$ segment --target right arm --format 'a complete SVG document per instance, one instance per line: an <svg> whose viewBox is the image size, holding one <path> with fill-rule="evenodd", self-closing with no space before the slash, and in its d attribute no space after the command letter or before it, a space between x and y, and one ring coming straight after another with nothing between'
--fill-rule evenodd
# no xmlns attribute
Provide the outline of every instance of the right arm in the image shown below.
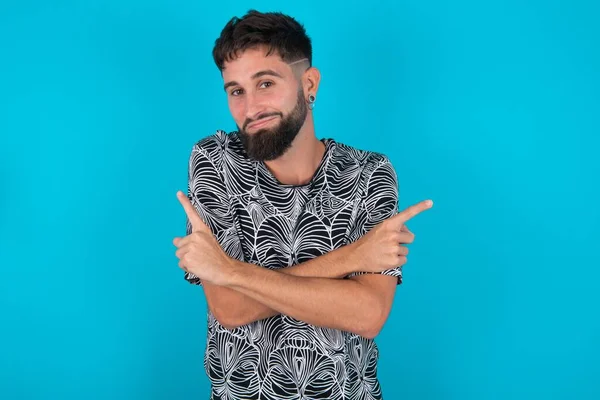
<svg viewBox="0 0 600 400"><path fill-rule="evenodd" d="M200 216L219 240L220 245L230 257L243 261L243 255L238 235L234 228L233 212L231 208L223 178L208 155L211 149L195 145L190 155L188 166L188 197ZM203 285L207 304L210 311L221 325L230 329L279 314L280 313L247 296L235 290L206 282L202 282L195 276L186 272L185 277L190 283ZM278 272L301 277L342 278L356 271L351 269L348 255L350 250L342 248L300 264L279 269ZM188 219L187 224L187 235L191 234L191 226ZM212 146L209 141L207 147Z"/></svg>

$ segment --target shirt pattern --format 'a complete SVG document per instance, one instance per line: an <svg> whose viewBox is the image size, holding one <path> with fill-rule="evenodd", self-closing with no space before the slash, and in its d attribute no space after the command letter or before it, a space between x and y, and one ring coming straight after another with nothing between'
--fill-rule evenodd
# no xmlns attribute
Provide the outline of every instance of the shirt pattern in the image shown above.
<svg viewBox="0 0 600 400"><path fill-rule="evenodd" d="M389 159L382 154L356 149L330 139L323 139L325 153L311 181L305 185L286 185L279 182L263 163L249 159L236 132L218 131L194 144L189 161L188 196L202 218L210 228L225 252L239 260L272 269L277 269L302 263L357 240L379 223L397 213L398 201L397 175ZM211 384L211 399L381 399L382 394L377 375L378 348L374 341L349 332L314 326L285 315L277 315L230 330L224 328L208 310L208 326L204 365ZM397 277L398 285L402 282L401 266L381 273ZM187 271L184 276L189 283L201 285L200 279ZM191 233L191 224L187 220L187 234Z"/></svg>

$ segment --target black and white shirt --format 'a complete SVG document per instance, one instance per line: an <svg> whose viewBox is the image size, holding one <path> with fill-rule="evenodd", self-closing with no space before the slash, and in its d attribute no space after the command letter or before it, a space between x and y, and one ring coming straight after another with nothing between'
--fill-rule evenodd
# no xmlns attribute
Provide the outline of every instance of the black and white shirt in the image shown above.
<svg viewBox="0 0 600 400"><path fill-rule="evenodd" d="M398 201L397 175L388 158L382 154L359 150L330 139L322 139L326 147L325 154L309 184L297 186L282 184L273 176L264 163L248 159L237 132L218 131L213 135L202 139L194 146L190 156L188 196L203 219L210 227L222 247L233 258L272 269L277 269L301 263L357 240L374 226L397 213ZM378 349L374 341L349 332L314 326L285 315L278 315L230 330L225 329L209 311L207 342L204 365L212 387L211 399L380 399L382 395L377 375ZM382 272L397 277L399 285L402 281L401 267ZM185 279L194 284L202 284L192 273L185 273ZM186 233L192 232L188 219Z"/></svg>

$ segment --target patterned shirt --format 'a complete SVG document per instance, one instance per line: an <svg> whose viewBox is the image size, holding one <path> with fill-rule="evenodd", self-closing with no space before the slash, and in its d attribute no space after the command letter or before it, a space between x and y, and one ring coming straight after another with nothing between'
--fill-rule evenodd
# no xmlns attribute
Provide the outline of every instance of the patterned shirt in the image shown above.
<svg viewBox="0 0 600 400"><path fill-rule="evenodd" d="M397 175L388 158L382 154L359 150L330 139L323 139L325 153L311 181L304 185L281 184L263 163L248 158L237 132L218 131L194 144L189 161L188 196L204 221L208 224L224 251L238 260L275 270L307 261L357 240L377 224L397 213L398 201ZM223 327L208 310L208 327L204 366L211 383L211 399L380 399L382 395L377 375L378 349L374 341L349 332L315 326L282 314L229 330ZM402 283L402 273L399 267L381 273L397 277L398 284ZM187 271L184 278L191 283L201 285L199 278ZM191 225L187 220L187 234L191 233Z"/></svg>

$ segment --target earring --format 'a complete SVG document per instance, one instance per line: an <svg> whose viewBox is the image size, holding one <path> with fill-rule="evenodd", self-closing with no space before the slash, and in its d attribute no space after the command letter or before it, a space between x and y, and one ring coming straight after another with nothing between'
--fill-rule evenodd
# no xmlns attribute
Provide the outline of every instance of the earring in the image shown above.
<svg viewBox="0 0 600 400"><path fill-rule="evenodd" d="M314 108L314 104L316 100L316 98L313 94L309 94L308 99L308 104L309 102L308 108L312 110Z"/></svg>

